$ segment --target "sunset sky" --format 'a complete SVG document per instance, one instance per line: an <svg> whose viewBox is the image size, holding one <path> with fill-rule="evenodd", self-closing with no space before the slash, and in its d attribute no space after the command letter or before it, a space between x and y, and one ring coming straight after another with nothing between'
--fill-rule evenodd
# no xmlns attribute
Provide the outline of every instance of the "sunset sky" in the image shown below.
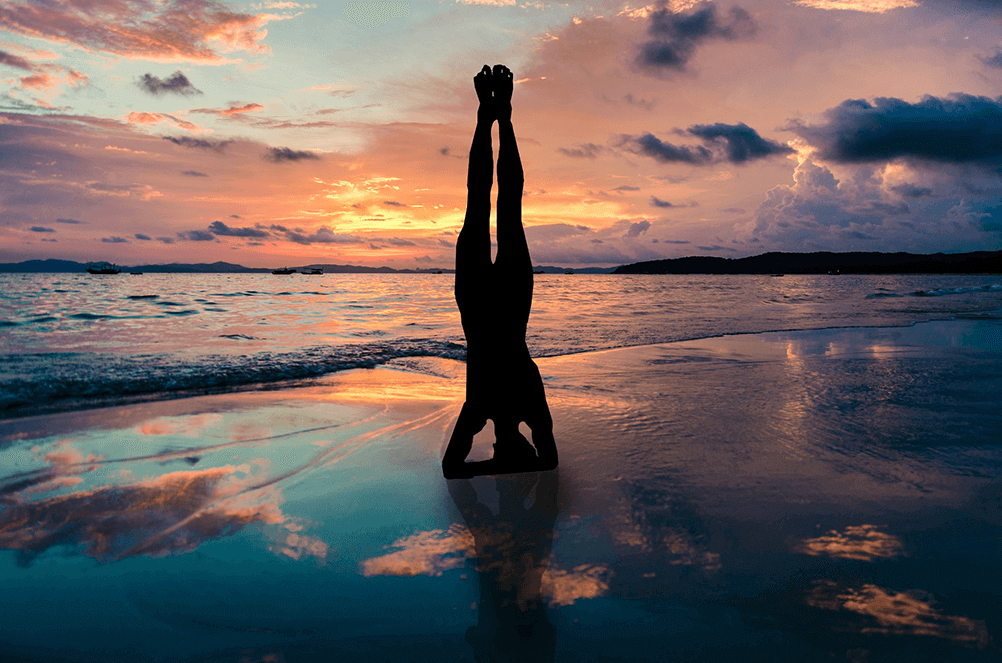
<svg viewBox="0 0 1002 663"><path fill-rule="evenodd" d="M960 251L1002 248L1002 6L997 0L740 0L733 2L676 0L655 5L507 0L415 0L411 2L213 2L205 0L0 0L0 263L39 258L110 261L125 264L227 261L258 267L320 263L450 268L465 208L465 171L477 106L471 79L483 64L505 63L515 72L514 121L526 177L523 214L534 264L600 266L691 255L746 256L773 250Z"/></svg>

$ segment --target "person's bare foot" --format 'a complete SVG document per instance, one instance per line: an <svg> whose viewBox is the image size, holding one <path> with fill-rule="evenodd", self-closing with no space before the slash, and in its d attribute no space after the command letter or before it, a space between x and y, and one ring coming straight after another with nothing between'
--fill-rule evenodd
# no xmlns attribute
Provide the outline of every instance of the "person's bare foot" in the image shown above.
<svg viewBox="0 0 1002 663"><path fill-rule="evenodd" d="M478 111L478 118L488 120L492 122L495 118L495 106L493 96L494 89L492 71L490 67L485 64L480 72L475 76L474 81L475 88L480 104Z"/></svg>
<svg viewBox="0 0 1002 663"><path fill-rule="evenodd" d="M513 91L513 74L505 65L498 64L494 66L492 79L494 95L494 103L496 110L497 117L499 121L510 121L512 112L511 102Z"/></svg>

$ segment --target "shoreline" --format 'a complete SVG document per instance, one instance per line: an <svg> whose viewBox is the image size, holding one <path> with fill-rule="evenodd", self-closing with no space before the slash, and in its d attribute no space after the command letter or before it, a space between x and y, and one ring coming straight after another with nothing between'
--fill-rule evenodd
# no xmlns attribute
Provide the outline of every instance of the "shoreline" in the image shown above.
<svg viewBox="0 0 1002 663"><path fill-rule="evenodd" d="M377 360L370 366L350 366L315 375L308 375L265 382L252 382L210 387L195 387L166 391L153 391L125 396L106 397L102 396L82 399L62 399L40 406L36 412L22 414L23 408L8 408L16 416L10 416L0 413L0 422L9 423L28 418L146 403L154 403L203 397L264 391L276 391L316 386L332 376L359 370L369 370L421 358L451 359L465 365L464 360L434 354L428 355L416 354ZM683 338L658 343L618 346L533 356L534 361L638 348L655 347L710 339L782 333L803 333L836 330L908 328L933 323L945 323L969 320L1002 320L1002 309L956 314L948 317L934 317L885 325L863 324L856 325L846 324L815 327L795 327L749 331L727 332Z"/></svg>

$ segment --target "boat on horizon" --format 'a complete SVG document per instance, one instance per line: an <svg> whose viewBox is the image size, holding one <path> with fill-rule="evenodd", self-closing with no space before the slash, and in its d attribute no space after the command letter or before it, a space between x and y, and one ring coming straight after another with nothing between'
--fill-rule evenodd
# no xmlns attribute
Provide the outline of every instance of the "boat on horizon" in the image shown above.
<svg viewBox="0 0 1002 663"><path fill-rule="evenodd" d="M118 274L122 271L118 266L104 261L89 263L86 268L86 271L91 274Z"/></svg>
<svg viewBox="0 0 1002 663"><path fill-rule="evenodd" d="M277 275L287 275L295 273L295 269L286 267L281 268L272 270L272 274Z"/></svg>
<svg viewBox="0 0 1002 663"><path fill-rule="evenodd" d="M307 267L299 273L310 275L323 275L323 266L319 267Z"/></svg>

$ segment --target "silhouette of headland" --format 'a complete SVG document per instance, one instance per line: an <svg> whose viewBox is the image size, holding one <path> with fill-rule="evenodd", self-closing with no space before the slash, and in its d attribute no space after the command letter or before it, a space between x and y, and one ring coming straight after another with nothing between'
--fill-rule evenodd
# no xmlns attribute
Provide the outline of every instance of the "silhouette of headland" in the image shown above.
<svg viewBox="0 0 1002 663"><path fill-rule="evenodd" d="M772 252L750 257L734 259L700 256L640 262L616 267L613 274L881 274L947 274L1002 273L1002 251L983 252L925 254L865 252L830 252L796 253Z"/></svg>

